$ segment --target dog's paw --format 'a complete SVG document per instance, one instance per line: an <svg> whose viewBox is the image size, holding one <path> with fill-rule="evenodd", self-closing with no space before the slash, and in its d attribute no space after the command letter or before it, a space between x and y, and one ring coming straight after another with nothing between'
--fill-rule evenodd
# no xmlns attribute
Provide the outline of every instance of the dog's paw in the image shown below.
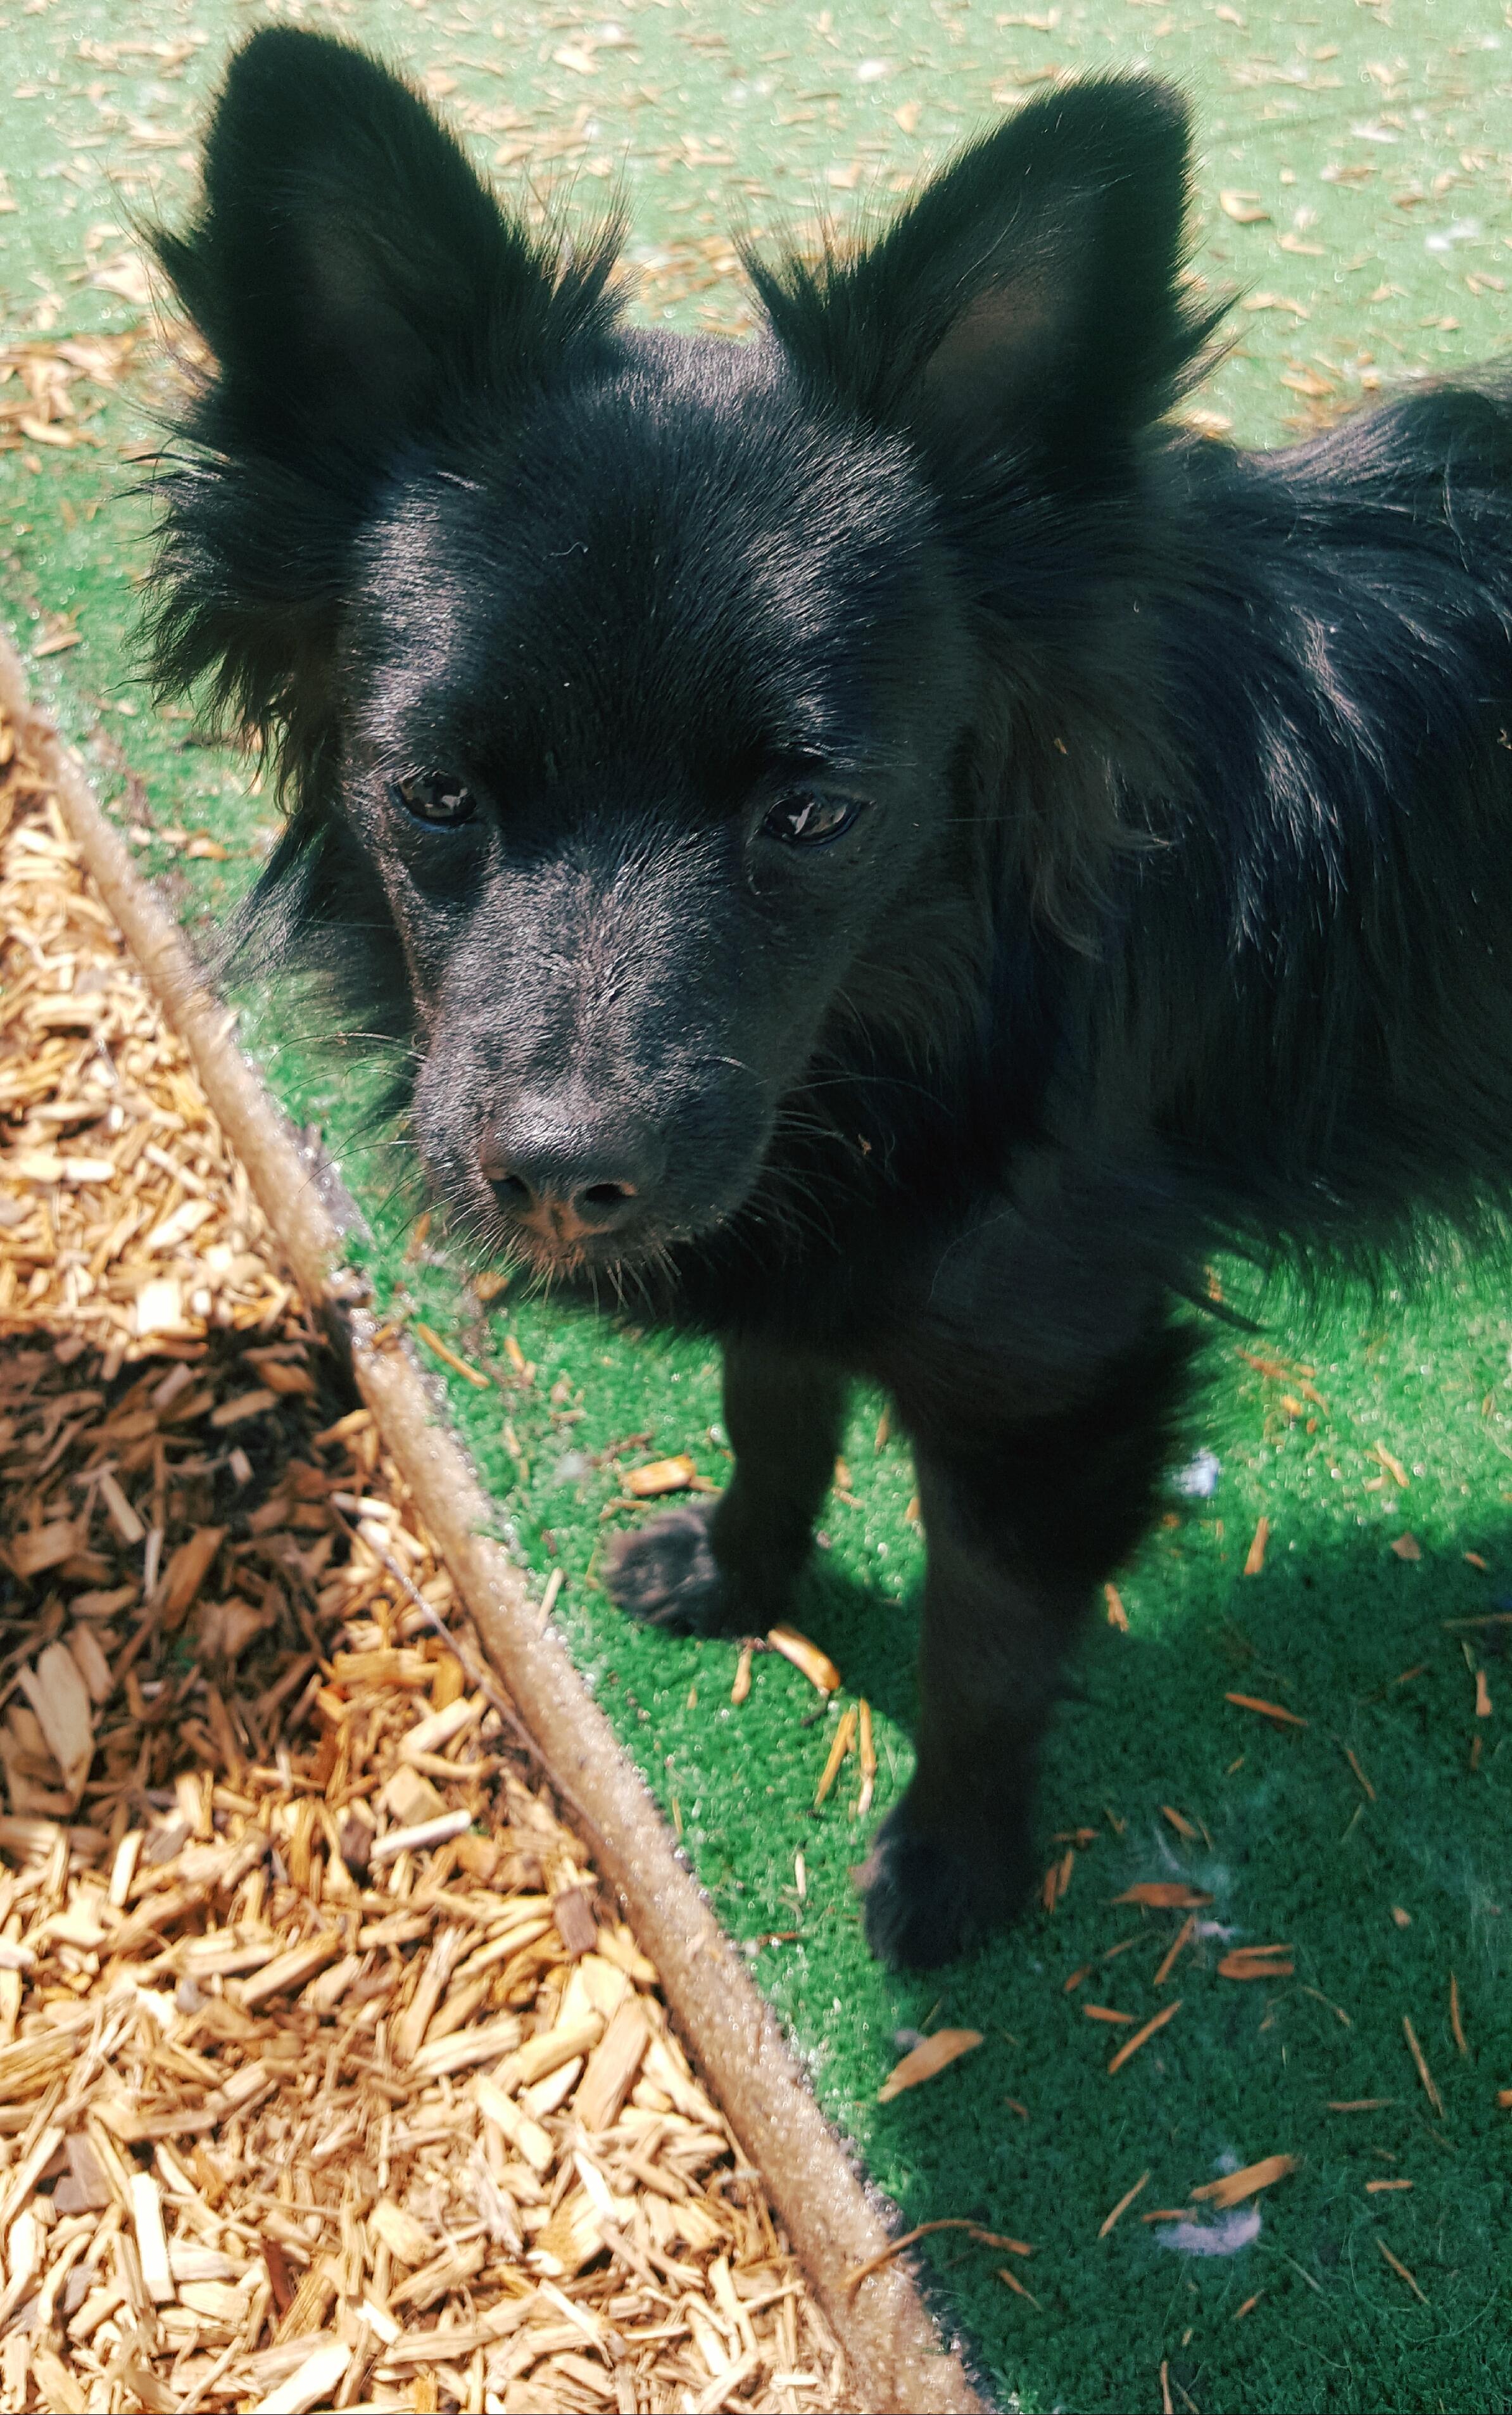
<svg viewBox="0 0 1512 2415"><path fill-rule="evenodd" d="M685 1633L713 1635L733 1631L726 1584L714 1555L710 1532L713 1503L705 1502L666 1511L635 1532L613 1538L605 1558L604 1583L615 1603L638 1620Z"/></svg>
<svg viewBox="0 0 1512 2415"><path fill-rule="evenodd" d="M1012 1830L958 1840L915 1827L906 1800L880 1825L861 1877L867 1942L877 1958L894 1970L934 1968L956 1959L990 1931L1005 1925L1021 1910L1032 1885L1032 1867L1026 1837Z"/></svg>

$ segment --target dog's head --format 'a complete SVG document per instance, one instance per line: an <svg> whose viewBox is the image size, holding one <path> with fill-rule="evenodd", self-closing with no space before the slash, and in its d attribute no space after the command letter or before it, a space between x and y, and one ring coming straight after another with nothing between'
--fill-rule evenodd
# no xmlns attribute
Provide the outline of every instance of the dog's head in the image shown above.
<svg viewBox="0 0 1512 2415"><path fill-rule="evenodd" d="M759 343L681 339L628 326L613 294L614 231L574 252L502 211L416 96L370 59L323 38L270 30L234 59L209 136L201 215L158 248L216 362L187 429L194 449L170 472L157 647L169 685L210 673L225 704L283 745L294 810L256 908L280 935L313 920L396 948L415 1043L414 1131L433 1177L476 1238L563 1270L652 1258L742 1207L828 1028L921 981L931 901L965 870L980 793L973 746L1005 668L982 628L1017 617L1010 675L1029 716L1046 716L1042 544L1136 482L1141 434L1167 405L1202 334L1178 295L1187 144L1180 101L1148 82L1088 82L1044 98L961 157L868 249L752 269L769 328Z"/></svg>

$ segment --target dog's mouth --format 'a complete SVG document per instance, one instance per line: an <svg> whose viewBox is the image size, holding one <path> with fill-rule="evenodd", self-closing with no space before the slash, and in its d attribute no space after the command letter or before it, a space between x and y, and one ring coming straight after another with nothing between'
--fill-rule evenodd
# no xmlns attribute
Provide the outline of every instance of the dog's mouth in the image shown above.
<svg viewBox="0 0 1512 2415"><path fill-rule="evenodd" d="M514 1278L524 1278L538 1290L580 1289L602 1300L645 1297L651 1290L674 1282L676 1248L698 1238L698 1227L659 1219L647 1221L627 1231L598 1234L579 1232L551 1234L494 1216L487 1231L474 1237L489 1268Z"/></svg>

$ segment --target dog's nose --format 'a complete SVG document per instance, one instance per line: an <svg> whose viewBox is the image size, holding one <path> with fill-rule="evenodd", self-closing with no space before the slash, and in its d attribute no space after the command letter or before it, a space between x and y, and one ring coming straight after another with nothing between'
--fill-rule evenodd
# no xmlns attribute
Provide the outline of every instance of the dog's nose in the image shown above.
<svg viewBox="0 0 1512 2415"><path fill-rule="evenodd" d="M479 1162L502 1213L554 1244L570 1244L621 1231L638 1218L655 1174L654 1151L647 1137L622 1130L595 1131L521 1116L500 1121L483 1136Z"/></svg>

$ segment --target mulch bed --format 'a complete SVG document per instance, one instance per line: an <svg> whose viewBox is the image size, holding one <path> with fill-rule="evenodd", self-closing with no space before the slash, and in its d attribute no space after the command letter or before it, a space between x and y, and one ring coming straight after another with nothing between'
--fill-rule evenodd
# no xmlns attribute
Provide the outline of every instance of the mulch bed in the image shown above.
<svg viewBox="0 0 1512 2415"><path fill-rule="evenodd" d="M689 2069L647 1961L561 1818L366 1408L353 1407L177 1042L132 966L14 731L0 726L0 2409L387 2408L828 2409L846 2404L842 2359L724 2119Z"/></svg>

